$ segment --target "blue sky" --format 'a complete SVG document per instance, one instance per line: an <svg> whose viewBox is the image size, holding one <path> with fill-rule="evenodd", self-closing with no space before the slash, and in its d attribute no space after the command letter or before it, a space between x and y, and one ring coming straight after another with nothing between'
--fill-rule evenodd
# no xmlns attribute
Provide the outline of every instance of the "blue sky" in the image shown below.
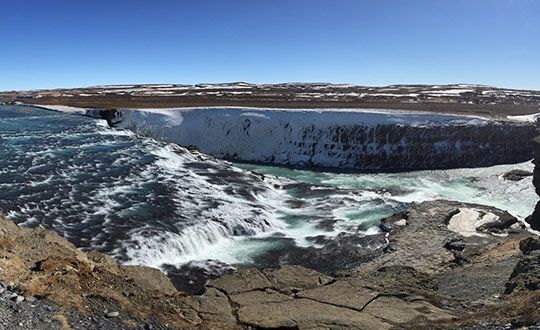
<svg viewBox="0 0 540 330"><path fill-rule="evenodd" d="M0 90L69 87L122 83L187 83L241 81L256 82L342 82L366 85L381 85L403 83L476 83L516 88L540 89L540 1L530 0L243 0L140 1L136 0L50 1L3 1L1 6L0 33Z"/></svg>

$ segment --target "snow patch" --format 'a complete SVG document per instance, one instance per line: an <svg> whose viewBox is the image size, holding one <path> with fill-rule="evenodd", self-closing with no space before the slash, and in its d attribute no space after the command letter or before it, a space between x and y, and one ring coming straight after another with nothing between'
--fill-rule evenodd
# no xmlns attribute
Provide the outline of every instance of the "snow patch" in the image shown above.
<svg viewBox="0 0 540 330"><path fill-rule="evenodd" d="M498 216L492 213L481 214L478 210L467 208L460 208L459 210L460 212L451 218L448 224L448 229L461 235L465 237L478 236L486 236L486 234L482 234L477 232L475 229L485 224L498 220L499 218Z"/></svg>

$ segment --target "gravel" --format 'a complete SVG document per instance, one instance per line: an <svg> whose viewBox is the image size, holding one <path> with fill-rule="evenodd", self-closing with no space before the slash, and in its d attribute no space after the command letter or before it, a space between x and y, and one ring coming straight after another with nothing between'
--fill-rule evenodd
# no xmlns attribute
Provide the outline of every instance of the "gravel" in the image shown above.
<svg viewBox="0 0 540 330"><path fill-rule="evenodd" d="M129 329L167 329L159 325L153 324L144 324L134 327L129 326L125 323L119 312L111 312L101 315L83 315L73 310L66 309L55 305L49 302L45 299L39 299L31 296L25 297L18 294L15 290L0 283L0 330L50 330L63 329L63 322L67 321L71 329L108 329L112 330ZM125 320L130 319L128 314Z"/></svg>

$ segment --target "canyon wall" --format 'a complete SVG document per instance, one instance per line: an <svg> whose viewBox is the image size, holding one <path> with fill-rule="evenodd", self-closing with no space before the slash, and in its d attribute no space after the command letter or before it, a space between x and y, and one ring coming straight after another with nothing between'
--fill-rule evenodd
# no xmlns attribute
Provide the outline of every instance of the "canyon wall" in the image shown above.
<svg viewBox="0 0 540 330"><path fill-rule="evenodd" d="M107 119L111 125L132 130L140 134L187 146L192 146L207 154L223 159L298 167L323 168L357 171L391 171L486 166L527 161L533 157L533 139L536 130L533 122L499 121L470 116L411 112L367 110L294 110L235 108L194 108L190 109L130 110L90 110L87 114Z"/></svg>

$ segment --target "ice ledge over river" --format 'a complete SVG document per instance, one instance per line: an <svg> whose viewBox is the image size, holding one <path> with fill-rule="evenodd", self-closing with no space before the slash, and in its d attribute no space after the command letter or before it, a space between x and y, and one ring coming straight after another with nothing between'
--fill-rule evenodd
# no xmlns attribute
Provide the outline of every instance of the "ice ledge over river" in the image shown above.
<svg viewBox="0 0 540 330"><path fill-rule="evenodd" d="M194 146L202 152L224 159L292 166L348 169L356 171L430 169L487 166L531 160L533 153L532 139L536 134L535 123L527 121L499 121L471 116L393 110L335 109L313 110L273 109L227 107L223 108L195 108L128 110L87 110L86 115L106 117L118 127L132 130L140 134L186 146Z"/></svg>

